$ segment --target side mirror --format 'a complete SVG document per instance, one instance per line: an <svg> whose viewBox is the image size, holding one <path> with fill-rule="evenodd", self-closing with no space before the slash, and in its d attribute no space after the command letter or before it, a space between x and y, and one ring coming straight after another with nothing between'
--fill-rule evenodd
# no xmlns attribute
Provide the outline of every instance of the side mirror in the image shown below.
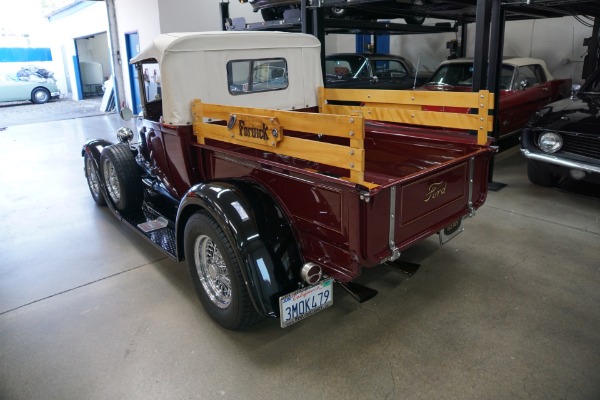
<svg viewBox="0 0 600 400"><path fill-rule="evenodd" d="M133 114L132 110L126 107L125 107L121 109L119 113L120 117L124 120L127 121L131 120L133 118Z"/></svg>
<svg viewBox="0 0 600 400"><path fill-rule="evenodd" d="M573 84L571 88L571 99L572 99L576 98L579 91L581 87L581 85L577 84Z"/></svg>
<svg viewBox="0 0 600 400"><path fill-rule="evenodd" d="M378 78L377 76L373 76L372 78L372 82L376 83L378 82Z"/></svg>

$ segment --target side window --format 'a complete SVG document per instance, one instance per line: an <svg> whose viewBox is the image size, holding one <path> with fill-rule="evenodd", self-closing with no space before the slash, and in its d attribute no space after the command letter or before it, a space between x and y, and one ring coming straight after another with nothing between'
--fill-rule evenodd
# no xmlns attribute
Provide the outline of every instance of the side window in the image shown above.
<svg viewBox="0 0 600 400"><path fill-rule="evenodd" d="M382 77L400 77L408 75L408 71L403 64L396 60L376 60L372 62L372 68L374 72L374 75Z"/></svg>
<svg viewBox="0 0 600 400"><path fill-rule="evenodd" d="M542 81L540 78L540 73L542 74L544 73L538 65L527 65L519 67L519 71L518 82L520 83L526 81L527 83L526 87L531 87L539 85ZM535 70L537 66L537 71Z"/></svg>
<svg viewBox="0 0 600 400"><path fill-rule="evenodd" d="M230 94L235 95L239 95L251 93L278 90L284 89L288 87L287 63L285 59L280 58L274 59L238 60L229 61L227 64L228 89Z"/></svg>
<svg viewBox="0 0 600 400"><path fill-rule="evenodd" d="M143 73L143 79L145 87L146 98L146 102L148 102L156 100L160 100L162 96L161 85L161 78L159 64L157 63L153 63L149 64L147 63L142 65Z"/></svg>

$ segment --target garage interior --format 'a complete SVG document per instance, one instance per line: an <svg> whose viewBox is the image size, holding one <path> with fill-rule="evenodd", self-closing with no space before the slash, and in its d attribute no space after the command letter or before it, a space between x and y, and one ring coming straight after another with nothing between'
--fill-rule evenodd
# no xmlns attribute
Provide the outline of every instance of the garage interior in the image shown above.
<svg viewBox="0 0 600 400"><path fill-rule="evenodd" d="M600 315L597 308L600 303L600 190L596 186L569 181L554 189L533 185L527 179L526 162L516 145L496 155L493 179L507 186L490 192L483 207L465 223L465 231L443 246L433 236L402 253L402 260L421 265L412 277L382 266L364 272L358 281L380 292L373 300L360 304L338 287L334 288L334 306L283 330L275 320L266 320L245 332L226 331L213 322L198 302L184 262L176 263L123 225L107 209L95 206L83 175L82 144L93 137L115 141L115 132L122 126L136 127L113 114L102 116L15 126L0 133L1 193L0 274L0 399L569 399L600 399ZM594 1L562 0L542 1L503 1L506 19L554 17L571 13L600 16L600 6ZM426 15L455 13L456 21L475 21L477 1L432 1ZM598 20L589 43L598 66ZM380 33L389 29L366 21L363 32ZM339 20L331 29L349 30L348 21ZM313 28L292 22L290 29L306 31ZM495 84L482 73L481 87ZM323 10L313 12L318 29ZM420 9L402 9L396 12L421 14Z"/></svg>

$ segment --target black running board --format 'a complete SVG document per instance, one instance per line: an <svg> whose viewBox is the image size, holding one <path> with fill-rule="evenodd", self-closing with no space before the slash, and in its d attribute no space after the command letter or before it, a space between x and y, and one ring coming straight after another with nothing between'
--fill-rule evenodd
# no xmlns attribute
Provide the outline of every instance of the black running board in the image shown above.
<svg viewBox="0 0 600 400"><path fill-rule="evenodd" d="M339 282L342 287L356 300L360 303L362 303L375 297L378 293L378 291L359 284L354 282L346 282L348 283Z"/></svg>
<svg viewBox="0 0 600 400"><path fill-rule="evenodd" d="M158 213L144 206L144 210L126 215L118 213L118 217L128 226L138 233L156 247L164 252L172 259L177 260L177 252L175 228L171 221L168 221Z"/></svg>

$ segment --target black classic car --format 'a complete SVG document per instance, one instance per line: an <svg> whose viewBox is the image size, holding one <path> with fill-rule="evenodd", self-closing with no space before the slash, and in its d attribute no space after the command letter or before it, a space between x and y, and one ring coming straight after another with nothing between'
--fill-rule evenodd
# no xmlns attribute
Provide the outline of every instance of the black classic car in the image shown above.
<svg viewBox="0 0 600 400"><path fill-rule="evenodd" d="M531 182L537 184L545 186L555 186L563 176L595 183L600 183L600 69L597 69L588 79L578 92L571 97L550 104L536 113L528 123L522 134L521 143L521 152L528 160L528 176Z"/></svg>
<svg viewBox="0 0 600 400"><path fill-rule="evenodd" d="M403 17L407 24L420 25L425 21L425 17L426 5L430 2L427 0L386 0L384 1L373 1L366 5L335 6L327 7L327 16L334 18L350 18L370 20L381 19L390 19ZM254 12L260 11L264 21L280 20L284 19L286 11L300 9L301 0L238 0L242 3L251 3Z"/></svg>
<svg viewBox="0 0 600 400"><path fill-rule="evenodd" d="M390 89L410 89L423 85L428 79L431 73L423 72L417 73L411 61L403 57L385 54L365 54L343 53L326 56L325 67L325 86L331 88Z"/></svg>

